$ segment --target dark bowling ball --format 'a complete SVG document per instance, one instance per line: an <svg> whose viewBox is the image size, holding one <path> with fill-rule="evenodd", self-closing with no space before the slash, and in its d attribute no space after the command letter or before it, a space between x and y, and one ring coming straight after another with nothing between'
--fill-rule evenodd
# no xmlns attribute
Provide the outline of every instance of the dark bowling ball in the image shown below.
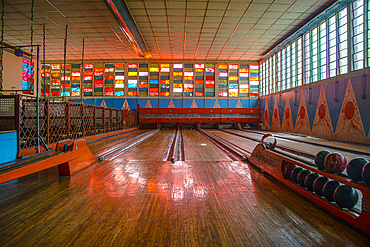
<svg viewBox="0 0 370 247"><path fill-rule="evenodd" d="M305 187L305 180L307 176L312 172L308 170L302 170L298 175L297 179L300 186Z"/></svg>
<svg viewBox="0 0 370 247"><path fill-rule="evenodd" d="M334 193L337 188L341 185L339 182L335 181L330 181L326 183L323 188L323 193L326 199L331 202L334 202Z"/></svg>
<svg viewBox="0 0 370 247"><path fill-rule="evenodd" d="M325 170L324 161L327 155L328 155L332 152L325 150L318 152L315 157L314 161L317 167L321 170Z"/></svg>
<svg viewBox="0 0 370 247"><path fill-rule="evenodd" d="M310 191L314 191L313 186L314 182L319 176L318 174L314 173L310 173L305 179L305 184L306 188Z"/></svg>
<svg viewBox="0 0 370 247"><path fill-rule="evenodd" d="M369 162L367 159L360 157L359 157L351 160L348 164L346 170L349 177L355 182L360 182L363 180L362 177L361 173L362 173L363 166Z"/></svg>
<svg viewBox="0 0 370 247"><path fill-rule="evenodd" d="M356 205L358 201L358 194L356 190L351 187L347 185L342 185L337 188L334 193L334 200L339 207L344 208L350 209Z"/></svg>
<svg viewBox="0 0 370 247"><path fill-rule="evenodd" d="M323 192L323 188L326 183L330 181L329 180L327 177L319 177L314 181L313 185L313 189L318 196L324 196Z"/></svg>
<svg viewBox="0 0 370 247"><path fill-rule="evenodd" d="M287 179L291 180L291 172L297 167L294 165L290 165L286 166L286 167L283 174L284 178Z"/></svg>
<svg viewBox="0 0 370 247"><path fill-rule="evenodd" d="M296 183L298 183L298 176L299 172L300 172L304 169L300 167L296 167L291 173L291 180Z"/></svg>
<svg viewBox="0 0 370 247"><path fill-rule="evenodd" d="M370 162L365 165L364 166L362 170L362 178L364 182L365 182L367 186L370 186Z"/></svg>

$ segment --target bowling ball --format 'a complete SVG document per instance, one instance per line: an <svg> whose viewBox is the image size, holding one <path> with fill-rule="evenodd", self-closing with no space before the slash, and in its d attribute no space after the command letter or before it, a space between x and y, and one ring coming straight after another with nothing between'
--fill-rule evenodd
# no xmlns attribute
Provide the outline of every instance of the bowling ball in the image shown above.
<svg viewBox="0 0 370 247"><path fill-rule="evenodd" d="M327 177L319 177L314 181L313 185L313 189L318 196L324 196L323 192L323 188L326 183L330 181L329 180Z"/></svg>
<svg viewBox="0 0 370 247"><path fill-rule="evenodd" d="M307 175L304 182L305 182L305 184L306 188L310 191L314 191L313 187L314 181L320 176L316 173L311 173Z"/></svg>
<svg viewBox="0 0 370 247"><path fill-rule="evenodd" d="M300 172L304 169L300 167L296 167L291 173L291 180L296 183L298 183L298 176L299 172Z"/></svg>
<svg viewBox="0 0 370 247"><path fill-rule="evenodd" d="M348 164L346 170L349 177L350 177L352 181L356 182L360 182L363 180L362 177L361 173L362 173L363 166L369 162L367 159L360 157L359 157L352 159Z"/></svg>
<svg viewBox="0 0 370 247"><path fill-rule="evenodd" d="M326 150L325 150L318 152L315 157L314 161L317 167L321 170L325 170L324 161L327 155L331 154L331 152Z"/></svg>
<svg viewBox="0 0 370 247"><path fill-rule="evenodd" d="M291 172L297 167L294 165L288 165L287 167L286 165L283 175L285 179L287 179L291 180Z"/></svg>
<svg viewBox="0 0 370 247"><path fill-rule="evenodd" d="M347 185L341 185L335 190L334 195L334 200L339 207L349 209L356 205L358 201L358 195L357 191L353 188Z"/></svg>
<svg viewBox="0 0 370 247"><path fill-rule="evenodd" d="M305 182L304 184L306 177L312 172L308 170L301 170L303 171L299 172L297 179L300 186L305 187Z"/></svg>
<svg viewBox="0 0 370 247"><path fill-rule="evenodd" d="M331 153L325 158L324 165L326 170L331 173L337 174L341 173L345 170L347 163L346 159L342 154L338 153Z"/></svg>
<svg viewBox="0 0 370 247"><path fill-rule="evenodd" d="M365 165L364 166L362 170L362 176L363 180L366 184L366 185L370 186L370 162Z"/></svg>
<svg viewBox="0 0 370 247"><path fill-rule="evenodd" d="M341 185L339 182L335 181L330 181L326 183L323 188L323 192L324 196L328 201L333 202L334 202L334 193L337 188Z"/></svg>

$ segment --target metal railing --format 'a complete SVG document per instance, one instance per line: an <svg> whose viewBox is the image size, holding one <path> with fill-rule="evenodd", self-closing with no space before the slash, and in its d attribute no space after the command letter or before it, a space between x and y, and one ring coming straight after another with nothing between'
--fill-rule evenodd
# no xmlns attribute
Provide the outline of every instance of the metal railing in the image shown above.
<svg viewBox="0 0 370 247"><path fill-rule="evenodd" d="M11 130L17 130L18 138L18 150L37 147L38 138L37 133L39 131L39 136L46 144L54 143L61 140L79 138L120 130L137 126L136 119L136 112L134 111L100 107L95 106L41 98L39 100L39 125L37 124L37 100L35 96L17 95L0 95L0 131ZM37 126L39 126L39 130L37 132Z"/></svg>

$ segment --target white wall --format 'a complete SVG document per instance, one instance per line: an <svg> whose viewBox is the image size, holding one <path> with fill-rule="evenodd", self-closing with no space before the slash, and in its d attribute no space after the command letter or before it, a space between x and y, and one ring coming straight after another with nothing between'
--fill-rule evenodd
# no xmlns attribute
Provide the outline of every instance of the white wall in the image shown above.
<svg viewBox="0 0 370 247"><path fill-rule="evenodd" d="M3 89L6 90L22 90L22 67L23 57L19 57L15 56L13 52L9 52L5 50L4 49L3 58ZM37 66L35 66L35 71L34 80L36 84L36 76ZM36 60L34 59L33 58L34 64L36 64ZM33 93L36 95L36 92ZM36 90L36 86L35 84L35 88Z"/></svg>

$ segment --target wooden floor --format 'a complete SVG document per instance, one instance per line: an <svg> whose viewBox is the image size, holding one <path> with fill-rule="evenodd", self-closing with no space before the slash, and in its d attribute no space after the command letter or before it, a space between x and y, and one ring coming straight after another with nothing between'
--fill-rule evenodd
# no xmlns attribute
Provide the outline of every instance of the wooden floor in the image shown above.
<svg viewBox="0 0 370 247"><path fill-rule="evenodd" d="M227 160L221 161L186 161L173 163L157 161L133 161L125 160L123 155L112 161L105 161L93 165L70 177L59 177L56 167L0 185L0 246L369 246L370 239L366 237L279 183L244 163ZM183 133L184 141L192 139L194 143L202 141L201 137L189 130ZM200 149L196 144L185 146L185 155L194 149L198 154Z"/></svg>
<svg viewBox="0 0 370 247"><path fill-rule="evenodd" d="M230 161L231 159L223 152L219 149L213 144L202 136L198 131L185 129L182 132L184 146L185 160L188 161Z"/></svg>

